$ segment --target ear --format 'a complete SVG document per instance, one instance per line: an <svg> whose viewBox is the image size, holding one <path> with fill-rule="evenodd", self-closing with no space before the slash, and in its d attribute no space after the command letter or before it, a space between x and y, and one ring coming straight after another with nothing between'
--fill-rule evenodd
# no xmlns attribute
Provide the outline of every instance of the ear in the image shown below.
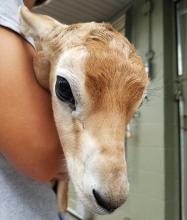
<svg viewBox="0 0 187 220"><path fill-rule="evenodd" d="M66 25L64 25L52 18L48 16L39 14L32 13L32 12L28 10L28 8L23 5L23 6L20 7L20 14L21 32L26 36L31 36L35 39L41 39L43 38L58 26L60 26L62 29L66 27Z"/></svg>
<svg viewBox="0 0 187 220"><path fill-rule="evenodd" d="M33 64L35 75L37 79L41 86L48 90L49 90L49 77L50 69L51 65L48 59L49 58L44 55L46 54L41 51L37 52L33 60Z"/></svg>
<svg viewBox="0 0 187 220"><path fill-rule="evenodd" d="M53 41L56 35L57 36L58 32L61 33L63 32L66 26L62 24L54 19L45 15L36 14L29 11L25 6L21 6L20 10L20 14L21 32L26 36L30 36L34 38L35 39L35 43L36 55L34 58L33 67L34 65L35 74L38 81L44 88L49 89L49 77L51 62L51 56L53 56L54 58L55 51L52 47L49 39L48 37L49 35Z"/></svg>

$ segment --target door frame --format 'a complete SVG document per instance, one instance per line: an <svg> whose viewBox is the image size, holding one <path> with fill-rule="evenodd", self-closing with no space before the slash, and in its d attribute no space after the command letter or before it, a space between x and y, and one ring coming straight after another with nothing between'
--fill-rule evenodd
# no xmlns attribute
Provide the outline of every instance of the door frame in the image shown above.
<svg viewBox="0 0 187 220"><path fill-rule="evenodd" d="M180 212L181 220L187 220L186 201L186 193L187 189L185 169L185 161L186 153L184 139L185 141L184 118L185 112L184 107L185 109L185 102L184 104L185 99L185 95L183 91L185 78L183 67L182 49L181 34L180 20L183 15L187 14L187 1L182 0L184 1L178 1L176 5L177 26L177 55L178 69L177 74L180 91L180 97L178 101L179 125L179 153L180 183Z"/></svg>
<svg viewBox="0 0 187 220"><path fill-rule="evenodd" d="M178 68L177 47L177 18L176 9L177 0L169 0L167 1L163 1L163 12L164 34L164 43L163 47L164 55L163 53L164 59L164 117L165 121L164 125L165 127L164 131L165 157L165 220L182 220L181 210L181 186L180 182L181 178L180 165L180 152L179 148L180 144L179 134L180 136L179 121L179 109L178 100L176 100L177 90L178 92L177 75Z"/></svg>

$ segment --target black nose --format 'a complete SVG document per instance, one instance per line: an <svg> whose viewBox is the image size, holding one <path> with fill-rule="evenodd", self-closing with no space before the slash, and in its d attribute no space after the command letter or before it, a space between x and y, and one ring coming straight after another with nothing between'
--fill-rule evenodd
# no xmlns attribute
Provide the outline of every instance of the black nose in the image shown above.
<svg viewBox="0 0 187 220"><path fill-rule="evenodd" d="M117 208L119 207L117 206L111 203L113 202L109 201L108 201L101 197L99 193L94 189L92 190L94 191L92 191L98 205L103 208L109 212L112 212Z"/></svg>

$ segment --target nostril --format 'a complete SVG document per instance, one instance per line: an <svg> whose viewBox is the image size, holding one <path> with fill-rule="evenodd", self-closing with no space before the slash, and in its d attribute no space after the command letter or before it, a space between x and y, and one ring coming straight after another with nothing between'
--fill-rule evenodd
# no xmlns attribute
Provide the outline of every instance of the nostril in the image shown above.
<svg viewBox="0 0 187 220"><path fill-rule="evenodd" d="M106 199L103 199L99 193L94 189L92 191L96 201L98 205L105 209L106 210L110 212L112 212L118 207L116 206L110 202L105 200Z"/></svg>

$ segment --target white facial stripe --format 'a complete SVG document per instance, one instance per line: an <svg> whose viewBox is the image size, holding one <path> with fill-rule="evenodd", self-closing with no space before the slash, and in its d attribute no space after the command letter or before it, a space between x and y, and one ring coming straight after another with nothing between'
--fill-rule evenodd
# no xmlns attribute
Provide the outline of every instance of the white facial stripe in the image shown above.
<svg viewBox="0 0 187 220"><path fill-rule="evenodd" d="M76 47L78 48L73 48L68 50L64 52L60 58L56 68L55 71L55 79L57 75L59 75L67 79L71 87L72 91L77 103L77 109L80 109L86 99L86 94L84 85L85 83L84 63L86 57L88 52L87 51L84 47ZM53 90L55 96L55 88L56 78L54 81Z"/></svg>
<svg viewBox="0 0 187 220"><path fill-rule="evenodd" d="M68 50L64 52L60 58L58 63L57 66L57 71L60 67L60 69L66 69L69 73L69 74L78 76L82 82L82 78L83 80L85 75L81 72L83 71L81 67L83 67L84 62L86 57L88 53L86 49L87 48L81 47L76 47L78 48L73 48Z"/></svg>
<svg viewBox="0 0 187 220"><path fill-rule="evenodd" d="M82 150L81 155L82 153L82 159L85 161L89 159L89 157L93 156L93 153L97 153L97 149L99 148L99 143L97 143L97 141L89 132L85 130L81 136L80 142L80 146Z"/></svg>

